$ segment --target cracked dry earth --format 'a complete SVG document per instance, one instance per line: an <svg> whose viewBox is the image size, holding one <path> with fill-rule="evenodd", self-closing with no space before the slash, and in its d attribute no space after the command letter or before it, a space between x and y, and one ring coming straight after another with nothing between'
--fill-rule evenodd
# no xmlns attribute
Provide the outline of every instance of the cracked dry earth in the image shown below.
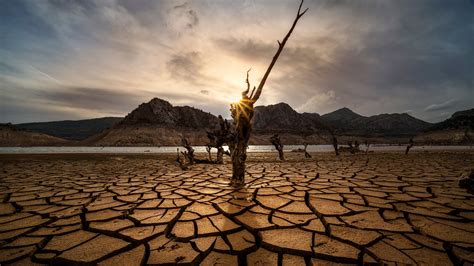
<svg viewBox="0 0 474 266"><path fill-rule="evenodd" d="M0 155L0 263L5 264L25 265L38 264L71 264L132 265L146 264L265 265L373 264L386 263L440 265L460 264L471 265L474 261L474 197L456 185L460 177L474 165L474 152L432 152L414 154L381 153L335 156L331 154L313 154L313 159L304 160L301 154L287 154L288 162L275 162L275 154L250 154L245 188L236 190L227 187L230 165L194 165L187 171L182 171L172 163L173 157L159 155Z"/></svg>

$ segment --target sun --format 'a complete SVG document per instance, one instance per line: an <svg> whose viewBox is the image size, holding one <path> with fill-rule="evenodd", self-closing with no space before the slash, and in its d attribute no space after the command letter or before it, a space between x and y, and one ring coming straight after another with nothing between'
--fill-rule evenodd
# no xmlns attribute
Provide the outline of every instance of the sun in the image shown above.
<svg viewBox="0 0 474 266"><path fill-rule="evenodd" d="M227 95L226 100L230 102L231 103L237 103L241 101L241 95L238 93L229 93L231 94Z"/></svg>

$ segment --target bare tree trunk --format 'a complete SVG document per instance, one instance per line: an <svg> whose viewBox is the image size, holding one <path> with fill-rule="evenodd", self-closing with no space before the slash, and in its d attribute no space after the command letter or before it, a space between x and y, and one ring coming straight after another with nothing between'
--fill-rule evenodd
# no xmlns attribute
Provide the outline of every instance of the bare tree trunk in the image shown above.
<svg viewBox="0 0 474 266"><path fill-rule="evenodd" d="M271 143L274 145L274 146L277 151L278 151L279 155L279 159L282 161L284 161L283 146L281 143L280 139L277 133L270 138Z"/></svg>
<svg viewBox="0 0 474 266"><path fill-rule="evenodd" d="M305 142L304 147L305 158L312 158L312 156L307 152L307 148L308 144L306 143Z"/></svg>
<svg viewBox="0 0 474 266"><path fill-rule="evenodd" d="M405 155L407 155L409 151L414 145L414 144L412 137L409 141L409 143L406 148Z"/></svg>
<svg viewBox="0 0 474 266"><path fill-rule="evenodd" d="M217 150L217 157L215 162L219 164L223 164L223 155L226 154L223 147L224 143L231 143L233 134L231 132L230 123L219 115L219 128L213 131L207 132L207 134L209 141L208 147L215 147ZM212 161L211 155L209 154L210 161Z"/></svg>
<svg viewBox="0 0 474 266"><path fill-rule="evenodd" d="M185 164L185 160L181 159L180 153L179 151L179 147L177 150L177 157L176 162L182 170L187 170L187 165Z"/></svg>
<svg viewBox="0 0 474 266"><path fill-rule="evenodd" d="M250 122L254 113L254 103L259 99L266 81L270 73L285 45L296 25L298 21L305 13L308 9L301 12L301 8L304 0L302 0L299 6L296 17L289 31L283 39L282 42L278 41L278 49L273 58L257 88L255 86L250 93L250 83L248 77L250 69L247 73L247 77L246 81L247 85L247 89L242 92L242 98L240 102L231 104L231 113L235 127L235 131L229 139L228 144L231 151L231 158L233 166L233 172L230 184L233 186L241 186L244 184L245 168L245 163L247 156L247 147L251 132L251 124Z"/></svg>
<svg viewBox="0 0 474 266"><path fill-rule="evenodd" d="M206 150L208 154L208 158L211 163L212 161L212 156L211 152L212 146L208 145L206 146Z"/></svg>
<svg viewBox="0 0 474 266"><path fill-rule="evenodd" d="M187 151L182 154L188 159L190 165L194 164L194 150L187 139L186 138L182 138L181 143L182 141L182 145Z"/></svg>
<svg viewBox="0 0 474 266"><path fill-rule="evenodd" d="M219 164L223 164L224 162L223 160L224 150L222 146L218 148L217 149L217 154L216 163Z"/></svg>
<svg viewBox="0 0 474 266"><path fill-rule="evenodd" d="M336 156L340 155L339 154L338 147L338 143L337 139L335 135L333 135L332 138L332 142L335 152Z"/></svg>

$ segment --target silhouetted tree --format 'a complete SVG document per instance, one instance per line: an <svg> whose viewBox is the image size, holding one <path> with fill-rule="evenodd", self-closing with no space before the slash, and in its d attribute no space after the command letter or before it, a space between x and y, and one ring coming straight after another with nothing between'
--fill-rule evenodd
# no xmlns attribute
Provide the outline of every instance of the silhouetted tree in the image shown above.
<svg viewBox="0 0 474 266"><path fill-rule="evenodd" d="M365 140L366 151L364 152L368 153L370 145L372 145L367 141L369 140Z"/></svg>
<svg viewBox="0 0 474 266"><path fill-rule="evenodd" d="M283 144L282 146L280 138L278 134L274 134L270 139L270 140L272 144L278 152L279 154L279 159L283 161L284 159L283 148Z"/></svg>
<svg viewBox="0 0 474 266"><path fill-rule="evenodd" d="M305 158L312 158L312 156L307 152L307 148L308 144L306 142L304 145L304 150Z"/></svg>
<svg viewBox="0 0 474 266"><path fill-rule="evenodd" d="M181 153L184 155L184 156L188 161L190 165L194 164L194 150L191 145L187 139L183 137L181 140L182 145L187 151Z"/></svg>
<svg viewBox="0 0 474 266"><path fill-rule="evenodd" d="M226 154L223 147L224 144L232 142L233 136L231 129L230 123L220 115L218 116L219 122L219 128L213 131L208 131L207 134L209 141L208 146L213 147L217 149L217 154L216 163L223 164L223 155ZM231 153L226 153L229 154Z"/></svg>
<svg viewBox="0 0 474 266"><path fill-rule="evenodd" d="M339 155L338 142L337 138L333 133L332 136L332 144L335 151L336 156L338 156Z"/></svg>
<svg viewBox="0 0 474 266"><path fill-rule="evenodd" d="M245 164L247 156L247 148L252 128L251 127L251 120L254 114L254 106L261 94L266 81L271 71L277 60L296 25L299 19L306 13L307 9L302 12L300 11L304 0L302 0L299 6L296 17L289 31L280 43L278 40L278 49L260 82L257 88L255 86L250 93L249 71L247 71L247 77L246 81L247 85L247 89L241 93L242 99L237 103L232 103L230 109L233 120L234 127L228 143L230 150L232 165L232 170L231 185L238 187L244 185L245 169Z"/></svg>
<svg viewBox="0 0 474 266"><path fill-rule="evenodd" d="M407 155L409 151L414 145L414 143L413 138L410 138L409 143L406 147L406 149L405 154Z"/></svg>
<svg viewBox="0 0 474 266"><path fill-rule="evenodd" d="M176 162L181 169L183 170L187 170L187 164L186 164L184 159L182 159L179 151L179 148L177 148L177 157Z"/></svg>
<svg viewBox="0 0 474 266"><path fill-rule="evenodd" d="M208 152L208 157L209 161L212 161L212 156L211 152L212 146L208 145L206 147L207 154Z"/></svg>

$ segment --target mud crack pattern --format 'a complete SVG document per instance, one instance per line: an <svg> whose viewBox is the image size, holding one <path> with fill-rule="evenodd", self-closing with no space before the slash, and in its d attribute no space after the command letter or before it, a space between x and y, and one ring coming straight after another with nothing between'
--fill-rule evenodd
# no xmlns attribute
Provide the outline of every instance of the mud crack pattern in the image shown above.
<svg viewBox="0 0 474 266"><path fill-rule="evenodd" d="M431 152L406 155L391 153L341 156L337 157L327 154L314 154L313 159L304 160L297 154L288 154L287 162L274 162L274 154L250 154L245 188L233 189L228 186L231 165L196 165L183 172L167 156L97 155L44 155L0 156L0 262L20 265L80 263L107 265L171 264L177 263L211 265L221 264L234 265L305 265L331 263L389 263L441 265L474 263L474 196L457 186L458 179L474 165L474 154L470 152Z"/></svg>

